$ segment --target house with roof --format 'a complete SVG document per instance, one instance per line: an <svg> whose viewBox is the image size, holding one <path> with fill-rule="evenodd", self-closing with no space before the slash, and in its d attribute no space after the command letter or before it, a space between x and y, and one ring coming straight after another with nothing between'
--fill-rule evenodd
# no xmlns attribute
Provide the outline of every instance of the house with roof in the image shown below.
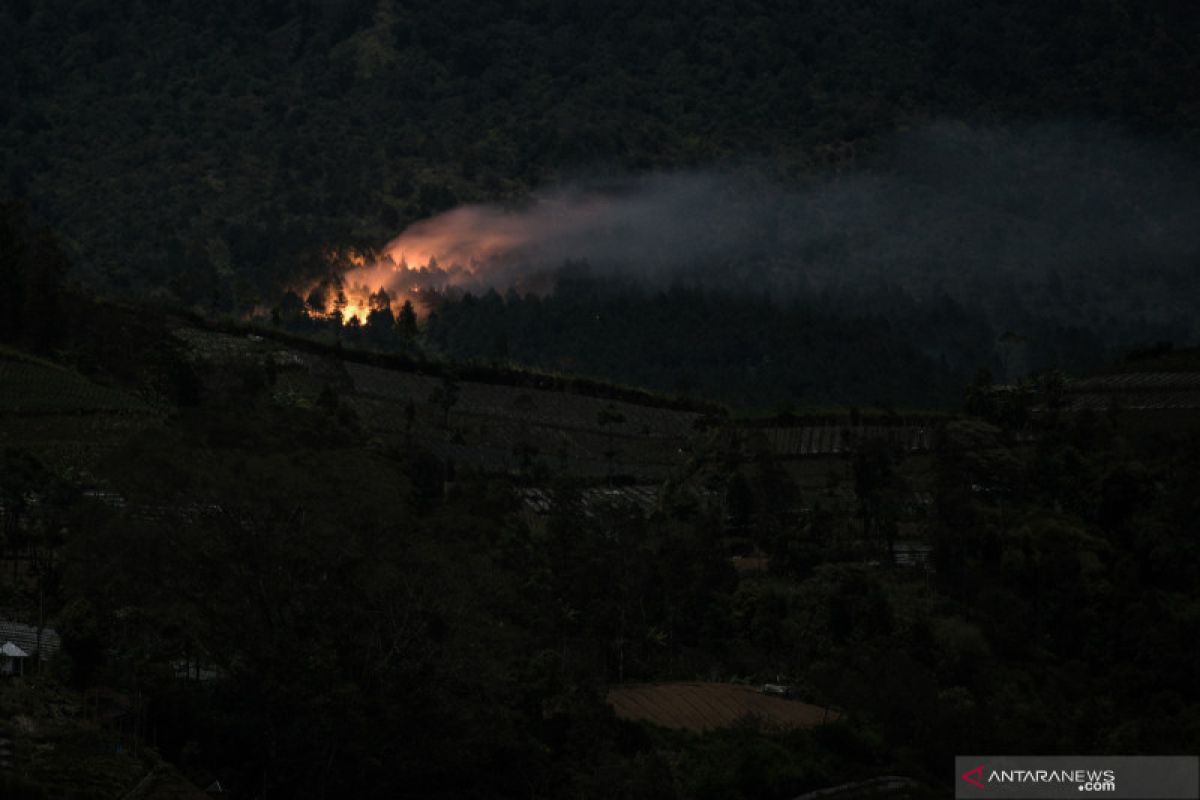
<svg viewBox="0 0 1200 800"><path fill-rule="evenodd" d="M61 649L62 645L60 635L52 628L40 628L0 618L0 645L8 643L13 645L25 654L23 664L25 671L39 667L53 658ZM4 663L0 662L0 671Z"/></svg>
<svg viewBox="0 0 1200 800"><path fill-rule="evenodd" d="M7 676L19 676L24 674L24 668L25 660L30 656L27 652L11 641L6 641L0 647L0 675Z"/></svg>

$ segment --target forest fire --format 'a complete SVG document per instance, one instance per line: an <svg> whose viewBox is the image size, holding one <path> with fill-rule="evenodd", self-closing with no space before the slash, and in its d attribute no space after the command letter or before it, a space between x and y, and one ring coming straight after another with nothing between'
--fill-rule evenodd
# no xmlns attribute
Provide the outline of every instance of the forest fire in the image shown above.
<svg viewBox="0 0 1200 800"><path fill-rule="evenodd" d="M338 253L331 260L333 277L303 293L310 316L339 318L345 324L365 324L382 293L393 303L408 301L425 311L433 297L449 289L472 292L516 290L520 295L552 293L564 266L586 263L588 270L608 275L627 274L650 280L712 269L727 277L727 263L747 253L759 252L770 237L768 221L782 219L782 196L752 192L715 173L668 175L662 174L569 185L540 191L517 204L467 204L413 224L377 251L366 253Z"/></svg>
<svg viewBox="0 0 1200 800"><path fill-rule="evenodd" d="M491 207L475 205L461 207L412 225L383 249L383 264L401 266L442 264L475 272L489 262L500 260L517 253L532 242L546 234L529 215L510 214Z"/></svg>
<svg viewBox="0 0 1200 800"><path fill-rule="evenodd" d="M396 308L407 300L420 312L426 304L424 294L454 288L473 290L518 288L523 291L541 291L547 288L546 273L566 260L584 255L598 236L620 235L610 213L612 202L598 195L560 194L539 198L530 206L517 211L486 205L467 205L415 223L375 253L339 250L328 254L328 260L337 275L310 285L299 293L310 316L340 319L343 324L366 324L372 312L389 303Z"/></svg>
<svg viewBox="0 0 1200 800"><path fill-rule="evenodd" d="M402 285L397 276L371 276L370 280L379 277L372 289L370 284L359 282L364 276L355 273L355 283L349 283L341 276L324 279L312 285L301 295L304 300L304 312L311 318L320 318L339 321L343 325L357 326L370 324L372 314L377 312L391 316L407 303L411 305L415 313L424 309L421 284L414 284L406 287ZM407 272L420 275L422 271L405 268ZM373 269L365 266L359 269Z"/></svg>

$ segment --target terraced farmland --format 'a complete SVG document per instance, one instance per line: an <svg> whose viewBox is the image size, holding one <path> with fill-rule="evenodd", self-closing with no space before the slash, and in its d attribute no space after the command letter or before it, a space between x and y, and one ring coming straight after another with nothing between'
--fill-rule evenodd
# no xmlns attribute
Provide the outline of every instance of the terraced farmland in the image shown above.
<svg viewBox="0 0 1200 800"><path fill-rule="evenodd" d="M1200 408L1200 372L1136 372L1097 376L1071 382L1066 386L1068 409L1076 411L1087 409L1102 411L1114 405L1127 410L1150 411Z"/></svg>
<svg viewBox="0 0 1200 800"><path fill-rule="evenodd" d="M0 358L0 413L37 414L104 412L123 412L144 413L150 410L142 400L119 391L93 383L82 376L63 368L30 360Z"/></svg>
<svg viewBox="0 0 1200 800"><path fill-rule="evenodd" d="M610 426L614 434L656 438L676 438L690 435L699 414L658 408L567 393L493 384L465 382L460 385L460 396L453 410L457 413L518 419L524 417L543 425L566 428L596 429L600 411L613 410L625 419ZM376 398L423 403L440 383L437 377L352 363L345 365L354 382L356 392Z"/></svg>
<svg viewBox="0 0 1200 800"><path fill-rule="evenodd" d="M510 471L518 467L522 452L535 454L554 469L582 477L599 477L615 473L660 480L689 455L699 414L637 405L568 393L472 382L458 382L458 398L448 414L431 400L443 381L438 377L351 363L345 366L355 387L350 403L369 428L395 441L411 432L413 437L442 456L489 471ZM411 424L405 412L410 402L414 413Z"/></svg>
<svg viewBox="0 0 1200 800"><path fill-rule="evenodd" d="M561 390L463 380L455 381L457 398L448 412L434 400L443 378L414 369L392 368L343 360L335 354L315 354L266 337L181 327L173 332L187 344L194 360L211 366L273 364L276 373L272 391L276 403L311 407L325 387L333 387L380 443L399 446L414 442L459 465L469 465L484 471L509 473L527 467L532 457L556 472L597 479L616 474L657 481L667 477L676 466L690 456L700 414Z"/></svg>
<svg viewBox="0 0 1200 800"><path fill-rule="evenodd" d="M757 718L767 727L781 730L817 726L837 718L837 714L824 708L766 694L750 686L716 683L665 683L622 685L609 690L607 699L619 718L649 722L665 727L695 731L701 731L730 726L748 718Z"/></svg>
<svg viewBox="0 0 1200 800"><path fill-rule="evenodd" d="M35 359L0 358L0 447L17 447L30 451L49 463L73 472L86 471L110 450L134 434L158 423L161 414L136 396L97 384L70 370L34 360Z"/></svg>
<svg viewBox="0 0 1200 800"><path fill-rule="evenodd" d="M277 345L264 341L261 337L253 335L238 335L189 327L178 327L171 332L187 344L194 358L203 361L226 363L255 360L270 351L280 349Z"/></svg>
<svg viewBox="0 0 1200 800"><path fill-rule="evenodd" d="M461 379L453 382L456 397L448 409L436 400L447 385L438 365L369 363L361 353L346 361L338 352L318 352L271 337L182 328L175 333L189 345L196 360L209 364L275 365L273 395L279 404L312 406L326 386L335 389L380 444L399 448L415 443L456 464L494 473L512 473L530 468L533 462L557 474L599 479L616 475L647 483L660 482L690 460L709 435L701 412L674 408L654 397L641 404L627 393L618 400L578 391L532 375L496 382ZM804 461L843 457L865 439L883 438L916 457L931 450L937 420L927 418L867 417L852 425L846 415L829 415L776 423L744 423L747 440L796 465ZM823 472L818 484L828 483Z"/></svg>
<svg viewBox="0 0 1200 800"><path fill-rule="evenodd" d="M886 439L907 452L925 452L932 448L932 427L927 425L865 426L850 427L832 423L767 428L763 431L772 451L784 458L839 455L852 450L857 442L866 439Z"/></svg>

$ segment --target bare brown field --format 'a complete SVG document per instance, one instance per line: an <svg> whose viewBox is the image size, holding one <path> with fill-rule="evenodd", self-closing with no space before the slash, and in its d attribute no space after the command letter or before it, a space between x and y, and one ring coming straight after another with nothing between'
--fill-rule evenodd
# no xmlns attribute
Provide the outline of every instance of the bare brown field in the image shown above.
<svg viewBox="0 0 1200 800"><path fill-rule="evenodd" d="M651 722L664 727L694 731L701 731L730 726L748 718L756 718L769 728L786 729L814 727L836 719L838 714L821 707L763 693L754 687L719 683L698 682L694 683L633 684L610 688L607 699L618 717L630 720Z"/></svg>

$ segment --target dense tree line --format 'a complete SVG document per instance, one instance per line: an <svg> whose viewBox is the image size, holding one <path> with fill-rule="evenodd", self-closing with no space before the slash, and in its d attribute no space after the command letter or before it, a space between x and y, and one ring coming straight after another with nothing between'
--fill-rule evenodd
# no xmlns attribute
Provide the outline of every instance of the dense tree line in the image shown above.
<svg viewBox="0 0 1200 800"><path fill-rule="evenodd" d="M676 283L665 287L597 275L570 265L560 272L553 294L426 292L419 299L426 317L418 323L407 300L396 315L384 291L371 296L380 302L363 323L324 313L324 300L308 306L292 292L261 323L353 347L493 366L507 365L561 373L585 375L678 396L713 399L741 408L780 410L845 403L907 407L952 406L959 401L963 384L980 369L1001 377L1066 367L1081 369L1101 363L1107 344L1097 331L1034 320L1018 343L1020 364L1008 364L1008 342L994 331L980 307L960 303L945 293L923 303L899 287L847 289L778 296Z"/></svg>
<svg viewBox="0 0 1200 800"><path fill-rule="evenodd" d="M70 264L57 239L50 231L36 225L29 217L28 209L23 205L15 203L0 204L0 342L18 345L42 352L52 349L60 337L64 321L62 282Z"/></svg>
<svg viewBox="0 0 1200 800"><path fill-rule="evenodd" d="M961 373L991 359L989 328L951 301L921 320L907 319L899 306L888 315L857 310L854 298L809 298L789 301L678 286L662 291L602 280L561 281L557 293L545 297L489 294L464 297L435 305L425 327L428 346L459 360L480 357L569 372L582 372L633 385L645 385L667 392L718 398L738 406L772 408L852 402L914 406L952 403ZM913 324L940 312L938 339L928 338ZM922 310L909 309L918 318Z"/></svg>

